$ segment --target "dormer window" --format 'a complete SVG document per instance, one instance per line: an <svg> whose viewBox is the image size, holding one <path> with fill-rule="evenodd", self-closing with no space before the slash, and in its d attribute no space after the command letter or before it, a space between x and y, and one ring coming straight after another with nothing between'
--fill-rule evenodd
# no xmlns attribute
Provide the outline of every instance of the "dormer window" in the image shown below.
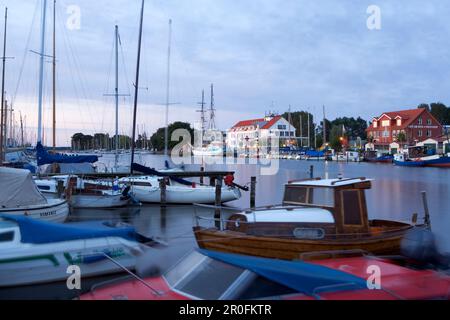
<svg viewBox="0 0 450 320"><path fill-rule="evenodd" d="M382 123L382 127L389 127L390 125L390 120L383 120Z"/></svg>
<svg viewBox="0 0 450 320"><path fill-rule="evenodd" d="M373 122L373 127L376 128L378 127L378 122L376 121Z"/></svg>
<svg viewBox="0 0 450 320"><path fill-rule="evenodd" d="M401 118L397 118L396 123L397 126L401 126L402 124L402 119Z"/></svg>

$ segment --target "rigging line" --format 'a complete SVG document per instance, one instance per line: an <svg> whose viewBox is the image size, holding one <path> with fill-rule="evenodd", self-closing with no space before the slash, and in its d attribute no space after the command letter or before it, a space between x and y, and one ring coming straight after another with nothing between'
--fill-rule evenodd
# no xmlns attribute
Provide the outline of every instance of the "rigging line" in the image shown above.
<svg viewBox="0 0 450 320"><path fill-rule="evenodd" d="M34 25L36 20L38 9L39 3L37 0L35 7L35 9L32 21L28 35L26 43L25 50L23 55L22 62L20 69L16 86L14 94L12 98L12 103L14 104L16 100L18 91L20 87L21 82L25 64L27 59L26 59L28 55L31 39L32 33L34 29L33 28Z"/></svg>
<svg viewBox="0 0 450 320"><path fill-rule="evenodd" d="M103 115L111 113L105 111L109 108L109 105L110 97L104 95L109 94L110 90L110 84L112 69L114 51L115 43L115 35L114 35L111 47L109 58L109 62L107 74L106 88L104 88L102 99L103 104L102 113ZM101 131L108 131L104 129L105 116L101 117L102 120L101 125Z"/></svg>
<svg viewBox="0 0 450 320"><path fill-rule="evenodd" d="M82 118L83 114L81 106L79 99L78 89L76 83L72 77L71 78L71 83L75 92L76 98L75 97L76 104L78 108L79 114ZM72 68L72 62L70 58L71 57L68 57L67 62L69 66L69 73ZM67 47L67 45L65 37L63 37L63 43L66 50L68 50ZM84 131L86 128L84 122L82 121L81 123Z"/></svg>
<svg viewBox="0 0 450 320"><path fill-rule="evenodd" d="M123 70L125 74L125 78L127 86L126 87L128 91L127 94L131 96L131 92L129 84L130 84L128 74L127 68L124 51L120 35L120 32L119 34L120 46L122 59L123 69Z"/></svg>
<svg viewBox="0 0 450 320"><path fill-rule="evenodd" d="M80 88L84 97L84 102L87 106L88 112L91 119L93 119L93 115L92 113L90 101L88 97L87 91L85 86L84 83L87 83L86 78L82 75L84 75L80 66L79 58L77 53L73 46L71 38L67 35L67 31L66 28L63 28L63 35L67 38L67 42L69 47L69 51L71 54L74 61L75 70L78 75L80 82ZM96 129L94 126L94 131L98 131Z"/></svg>

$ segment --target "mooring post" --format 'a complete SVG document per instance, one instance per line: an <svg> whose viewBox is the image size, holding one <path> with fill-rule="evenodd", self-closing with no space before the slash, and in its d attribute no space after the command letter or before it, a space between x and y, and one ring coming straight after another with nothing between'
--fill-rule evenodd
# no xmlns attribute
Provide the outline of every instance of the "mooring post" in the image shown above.
<svg viewBox="0 0 450 320"><path fill-rule="evenodd" d="M64 192L64 181L60 180L58 180L57 185L57 192L58 198L61 198Z"/></svg>
<svg viewBox="0 0 450 320"><path fill-rule="evenodd" d="M250 208L254 209L255 207L256 209L256 177L251 177L250 194Z"/></svg>
<svg viewBox="0 0 450 320"><path fill-rule="evenodd" d="M160 186L161 198L161 206L166 206L167 202L166 193L167 187L167 183L166 178L164 178L159 181Z"/></svg>
<svg viewBox="0 0 450 320"><path fill-rule="evenodd" d="M424 223L427 227L427 228L431 229L431 222L428 205L427 196L426 191L422 191L421 194L422 194L422 198L425 214L425 218Z"/></svg>
<svg viewBox="0 0 450 320"><path fill-rule="evenodd" d="M312 164L310 167L310 179L314 179L314 167Z"/></svg>
<svg viewBox="0 0 450 320"><path fill-rule="evenodd" d="M204 182L204 178L202 175L200 178L200 184L202 184L202 186ZM201 172L204 172L205 170L206 169L202 166L200 169Z"/></svg>
<svg viewBox="0 0 450 320"><path fill-rule="evenodd" d="M215 198L215 205L216 207L214 220L215 218L215 224L216 228L221 229L221 211L219 207L221 206L222 202L221 196L222 190L222 182L223 178L222 177L218 177L214 180L216 181Z"/></svg>

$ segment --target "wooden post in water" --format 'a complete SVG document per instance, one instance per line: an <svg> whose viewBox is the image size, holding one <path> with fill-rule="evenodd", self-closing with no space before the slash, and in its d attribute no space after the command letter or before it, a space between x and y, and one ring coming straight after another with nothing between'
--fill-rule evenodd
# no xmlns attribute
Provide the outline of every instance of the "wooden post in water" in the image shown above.
<svg viewBox="0 0 450 320"><path fill-rule="evenodd" d="M427 227L427 228L431 229L431 222L428 205L427 196L426 191L422 191L421 194L422 194L422 198L425 214L425 218L424 222Z"/></svg>
<svg viewBox="0 0 450 320"><path fill-rule="evenodd" d="M200 178L200 184L204 184L204 178L202 175ZM202 166L200 169L201 172L204 172L205 170L206 169Z"/></svg>
<svg viewBox="0 0 450 320"><path fill-rule="evenodd" d="M60 180L57 183L57 192L58 198L61 198L64 192L64 182Z"/></svg>
<svg viewBox="0 0 450 320"><path fill-rule="evenodd" d="M256 177L251 177L251 181L250 198L250 208L254 209L255 207L256 209Z"/></svg>
<svg viewBox="0 0 450 320"><path fill-rule="evenodd" d="M164 206L164 208L167 204L166 192L167 190L167 182L166 178L164 178L159 181L161 196L161 206Z"/></svg>
<svg viewBox="0 0 450 320"><path fill-rule="evenodd" d="M220 229L221 227L221 211L219 207L221 206L222 202L221 195L222 197L222 183L223 177L217 177L215 181L216 185L214 186L216 187L215 192L215 207L216 205L214 220L215 218L215 224L216 228Z"/></svg>
<svg viewBox="0 0 450 320"><path fill-rule="evenodd" d="M312 164L310 167L310 179L314 179L314 167Z"/></svg>

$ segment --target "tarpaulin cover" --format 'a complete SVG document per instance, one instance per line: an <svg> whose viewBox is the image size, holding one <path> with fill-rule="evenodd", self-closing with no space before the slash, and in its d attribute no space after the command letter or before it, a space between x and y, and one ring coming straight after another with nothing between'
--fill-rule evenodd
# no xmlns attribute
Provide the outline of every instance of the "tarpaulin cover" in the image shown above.
<svg viewBox="0 0 450 320"><path fill-rule="evenodd" d="M345 272L314 264L300 261L288 261L271 259L224 253L205 250L199 250L199 252L213 259L249 270L261 276L290 288L304 294L311 295L324 292L334 292L344 290L352 290L367 289L367 284L365 280Z"/></svg>
<svg viewBox="0 0 450 320"><path fill-rule="evenodd" d="M118 237L130 240L137 240L137 235L133 226L120 226L119 227L109 226L103 222L97 221L85 222L66 224L61 224L28 218L29 217L10 215L0 215L0 218L16 222L19 226L21 233L21 243L41 244L86 239L100 238L105 237Z"/></svg>
<svg viewBox="0 0 450 320"><path fill-rule="evenodd" d="M38 143L36 147L38 166L45 165L45 164L62 163L94 163L98 161L98 157L93 155L79 155L73 156L61 154L49 154L45 148L43 147L41 143Z"/></svg>
<svg viewBox="0 0 450 320"><path fill-rule="evenodd" d="M2 167L0 167L0 208L14 208L45 204L48 203L46 199L39 191L32 178L31 172L27 170Z"/></svg>
<svg viewBox="0 0 450 320"><path fill-rule="evenodd" d="M144 174L162 177L168 177L172 180L183 185L190 186L192 185L192 182L179 178L173 177L168 173L162 173L154 169L143 166L139 164L133 163L132 166L132 170L140 172Z"/></svg>

